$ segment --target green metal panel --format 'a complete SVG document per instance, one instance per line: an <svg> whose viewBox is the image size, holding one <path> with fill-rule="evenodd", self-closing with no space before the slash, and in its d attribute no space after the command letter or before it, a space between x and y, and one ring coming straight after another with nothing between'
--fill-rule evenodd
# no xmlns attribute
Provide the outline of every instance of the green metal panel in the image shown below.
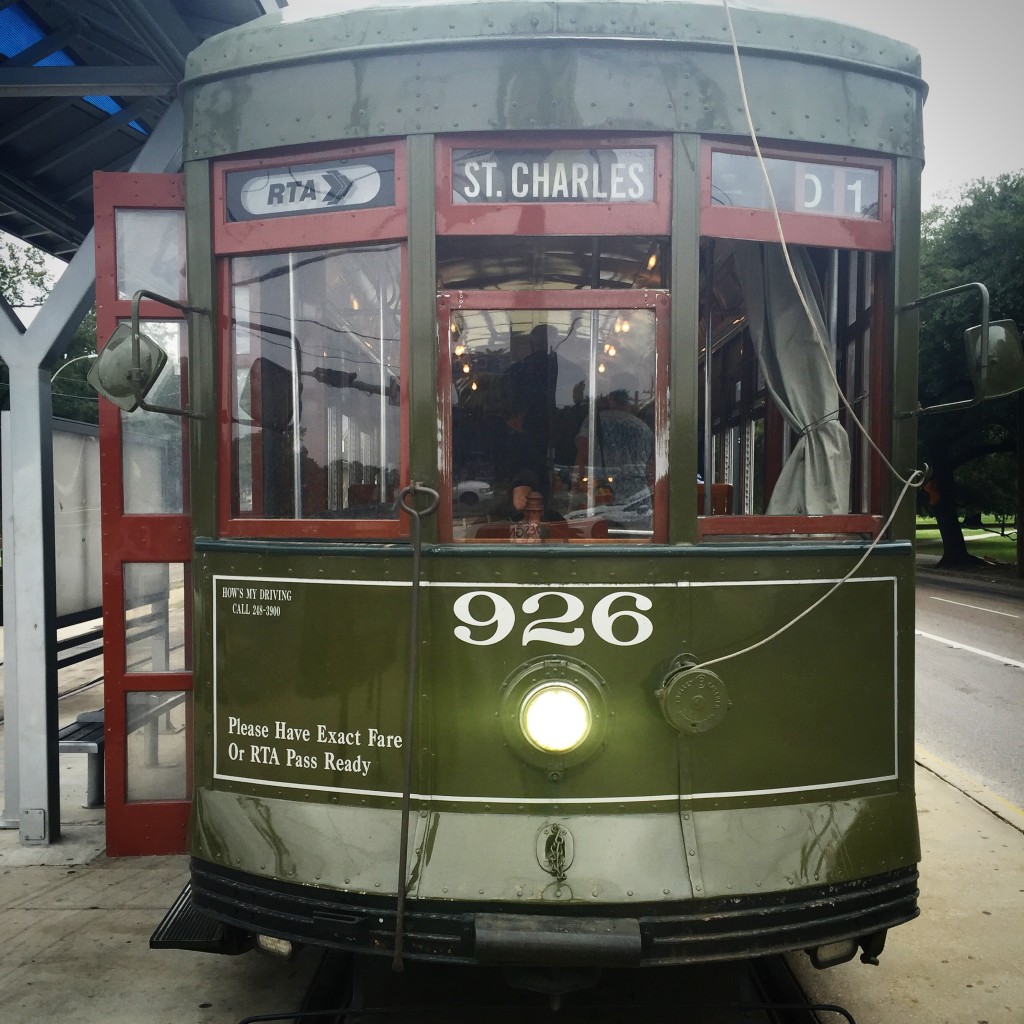
<svg viewBox="0 0 1024 1024"><path fill-rule="evenodd" d="M503 900L519 908L533 904L670 903L694 896L680 840L679 820L676 813L638 813L626 817L558 809L554 814L490 809L487 814L442 810L415 815L410 876L415 897L472 903ZM845 881L916 862L920 857L912 792L823 798L784 806L701 810L692 815L701 850L702 890L696 896L735 897ZM379 896L394 895L397 881L398 816L393 810L308 803L205 789L197 790L193 814L193 855L258 875ZM574 835L575 860L568 885L556 886L537 862L537 836L554 819Z"/></svg>
<svg viewBox="0 0 1024 1024"><path fill-rule="evenodd" d="M409 193L409 225L408 246L409 288L406 314L410 335L410 417L409 440L410 480L438 487L440 426L436 386L439 339L436 318L435 154L433 137L415 136L409 139L407 150ZM437 516L423 520L424 541L436 540Z"/></svg>
<svg viewBox="0 0 1024 1024"><path fill-rule="evenodd" d="M508 557L472 562L426 561L420 676L422 744L431 751L431 778L417 780L417 791L436 800L521 800L543 804L613 797L654 803L679 791L675 754L680 735L662 716L657 694L677 655L690 654L700 661L732 654L772 634L826 591L849 567L844 557L793 562L781 552L773 557L722 559L558 559L544 564ZM231 558L202 557L200 591L212 626L213 664L199 667L216 689L215 726L216 762L203 768L231 780L324 794L351 789L368 798L400 792L400 715L407 653L400 627L407 621L410 596L407 557L344 560ZM715 668L729 713L708 732L684 737L696 759L685 786L696 798L761 802L770 792L864 785L895 778L897 691L909 679L897 656L897 601L907 615L907 560L883 559L779 638ZM502 734L502 689L520 667L539 658L567 659L585 666L601 683L607 704L607 736L582 764L562 768L560 757L527 757ZM457 601L467 593L478 597L460 612ZM649 756L636 762L638 742Z"/></svg>
<svg viewBox="0 0 1024 1024"><path fill-rule="evenodd" d="M694 200L694 184L699 180L700 146L698 137L682 134L675 137L673 155L672 244L672 311L670 371L669 436L671 471L669 481L670 536L690 544L697 540L693 481L697 479L697 444L689 442L698 418L699 370L698 317L694 314L700 307L699 287L700 204Z"/></svg>
<svg viewBox="0 0 1024 1024"><path fill-rule="evenodd" d="M217 302L212 241L212 214L208 167L204 164L185 164L186 247L189 302L204 311L190 318L189 351L189 388L190 404L203 418L191 422L189 455L191 472L190 491L199 497L191 503L193 535L213 535L216 528L216 501L205 500L216 493L218 415L216 411L217 382L219 375L215 329Z"/></svg>
<svg viewBox="0 0 1024 1024"><path fill-rule="evenodd" d="M625 2L621 0L453 0L434 2L430 0L339 0L334 4L321 4L313 15L290 9L248 23L208 40L190 56L186 75L191 79L237 74L250 67L287 64L328 55L358 55L389 50L417 50L427 46L512 39L541 40L615 39L622 41L689 43L717 50L729 44L723 5L672 0ZM866 65L895 77L919 75L920 61L916 49L874 33L826 20L772 11L737 9L731 12L739 44L745 49L797 56L838 65Z"/></svg>
<svg viewBox="0 0 1024 1024"><path fill-rule="evenodd" d="M784 550L719 558L699 557L555 559L542 564L508 555L482 560L425 559L414 803L432 817L437 849L458 849L457 838L507 849L504 871L490 870L476 853L437 862L436 885L472 899L474 886L505 897L504 885L536 892L535 833L552 814L595 842L605 822L604 858L623 859L618 876L600 875L603 899L632 884L635 898L654 898L624 865L638 829L669 864L680 859L676 809L681 798L695 813L708 894L756 881L768 889L785 887L813 862L824 881L878 869L878 857L908 863L915 857L916 832L905 811L897 769L913 743L907 710L912 685L902 648L912 607L909 559L899 544L864 566L865 581L849 583L780 639L714 668L727 709L713 728L694 734L677 731L663 716L657 693L677 654L717 658L764 638L814 601L852 560L834 548L829 558L794 557ZM401 725L407 652L401 630L409 612L408 558L398 552L337 560L220 552L212 545L199 559L201 614L212 623L213 650L197 664L197 720L211 723L215 745L198 744L195 854L287 878L266 863L271 851L288 845L291 859L307 861L298 878L346 872L318 843L289 837L368 827L368 839L346 857L376 850L364 866L367 892L377 888L394 858L393 820L369 814L395 807L401 791ZM539 659L573 659L602 680L608 726L602 742L581 764L565 767L557 756L524 757L502 728L502 688L521 665ZM614 612L642 608L653 629L648 640L627 647L636 624L629 614L602 635L594 609L609 596ZM499 643L480 644L493 633L489 610L504 600L515 620ZM581 631L579 642L530 641L541 619L563 635ZM479 594L468 628L454 602L471 591ZM654 872L678 898L688 876L680 861L672 881ZM761 839L732 854L737 834L759 835ZM332 825L338 804L362 809ZM527 598L544 594L531 612ZM287 806L301 793L300 810Z"/></svg>
<svg viewBox="0 0 1024 1024"><path fill-rule="evenodd" d="M190 159L321 141L423 133L511 130L683 131L742 136L747 132L722 11L709 5L678 3L516 3L400 5L378 10L363 6L335 19L323 18L301 23L270 17L210 39L191 57L185 87L190 129L185 156ZM846 146L873 152L922 156L921 123L924 90L916 50L879 36L827 22L739 10L735 15L756 129L765 138Z"/></svg>

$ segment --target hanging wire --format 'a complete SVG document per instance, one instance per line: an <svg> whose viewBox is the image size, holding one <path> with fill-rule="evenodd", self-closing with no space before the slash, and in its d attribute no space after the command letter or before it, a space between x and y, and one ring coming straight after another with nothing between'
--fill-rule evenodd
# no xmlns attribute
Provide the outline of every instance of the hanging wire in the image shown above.
<svg viewBox="0 0 1024 1024"><path fill-rule="evenodd" d="M897 480L904 485L886 521L853 567L844 577L833 584L828 591L770 635L740 650L702 662L694 668L704 668L725 662L754 651L782 635L826 601L831 595L855 575L873 552L887 532L896 516L908 491L921 486L926 474L921 470L915 470L906 478L899 473L875 442L853 409L837 379L826 345L792 263L777 204L750 112L739 48L732 21L729 0L723 0L738 78L743 108L749 133L766 186L779 239L790 276L837 390L839 397L863 436Z"/></svg>

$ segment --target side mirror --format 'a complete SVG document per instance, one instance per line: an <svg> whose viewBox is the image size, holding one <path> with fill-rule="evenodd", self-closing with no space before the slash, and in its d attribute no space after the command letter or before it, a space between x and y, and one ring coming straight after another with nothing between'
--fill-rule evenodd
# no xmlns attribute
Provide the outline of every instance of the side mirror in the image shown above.
<svg viewBox="0 0 1024 1024"><path fill-rule="evenodd" d="M88 372L87 378L92 387L102 396L125 411L131 412L138 408L155 384L167 361L167 355L160 346L145 334L138 333L139 351L137 364L133 359L132 328L128 323L121 323L115 330Z"/></svg>
<svg viewBox="0 0 1024 1024"><path fill-rule="evenodd" d="M87 377L88 381L98 393L125 411L130 412L139 409L196 419L202 418L190 409L149 404L146 397L155 384L167 360L167 355L157 343L141 332L139 325L139 308L142 297L191 313L205 311L146 290L139 290L133 295L131 322L120 324L100 352Z"/></svg>
<svg viewBox="0 0 1024 1024"><path fill-rule="evenodd" d="M990 323L986 347L983 343L981 326L972 327L965 332L964 343L976 398L980 401L1002 397L1024 390L1024 351L1019 330L1012 319Z"/></svg>
<svg viewBox="0 0 1024 1024"><path fill-rule="evenodd" d="M989 292L983 284L975 282L937 292L900 307L899 312L915 310L938 300L969 290L977 290L981 301L981 324L965 331L964 342L967 362L973 386L974 397L900 413L901 417L917 416L968 408L987 400L1012 394L1024 389L1024 356L1019 332L1014 322L1008 320L989 323Z"/></svg>

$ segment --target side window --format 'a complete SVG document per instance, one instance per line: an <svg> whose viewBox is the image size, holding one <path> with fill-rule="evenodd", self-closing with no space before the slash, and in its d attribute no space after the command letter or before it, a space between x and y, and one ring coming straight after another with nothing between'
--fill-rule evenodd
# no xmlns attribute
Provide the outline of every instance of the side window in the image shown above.
<svg viewBox="0 0 1024 1024"><path fill-rule="evenodd" d="M872 533L880 526L881 468L865 433L884 451L890 442L883 398L890 371L883 342L883 299L893 246L892 161L860 155L779 147L756 155L743 145L708 140L702 145L700 367L698 535L761 534ZM780 225L788 246L779 242Z"/></svg>
<svg viewBox="0 0 1024 1024"><path fill-rule="evenodd" d="M231 516L242 519L397 519L395 499L400 475L401 311L401 253L398 245L272 253L235 257L230 262L233 486L231 496Z"/></svg>
<svg viewBox="0 0 1024 1024"><path fill-rule="evenodd" d="M702 252L702 336L710 335L711 366L702 363L699 514L746 516L842 516L872 512L870 448L840 398L840 386L866 429L872 429L880 418L872 413L879 395L876 293L879 258L872 254L790 245L791 273L779 244L716 239L707 241Z"/></svg>

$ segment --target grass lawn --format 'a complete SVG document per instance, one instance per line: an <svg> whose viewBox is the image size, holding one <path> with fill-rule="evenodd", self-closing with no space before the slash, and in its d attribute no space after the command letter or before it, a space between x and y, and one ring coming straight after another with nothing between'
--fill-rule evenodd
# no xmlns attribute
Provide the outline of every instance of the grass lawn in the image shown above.
<svg viewBox="0 0 1024 1024"><path fill-rule="evenodd" d="M1008 526L1006 536L1000 536L998 524L993 524L986 529L964 529L964 535L969 552L975 556L1010 565L1016 565L1016 534ZM942 545L939 531L934 525L934 520L919 517L917 521L916 544L919 553L941 555Z"/></svg>

